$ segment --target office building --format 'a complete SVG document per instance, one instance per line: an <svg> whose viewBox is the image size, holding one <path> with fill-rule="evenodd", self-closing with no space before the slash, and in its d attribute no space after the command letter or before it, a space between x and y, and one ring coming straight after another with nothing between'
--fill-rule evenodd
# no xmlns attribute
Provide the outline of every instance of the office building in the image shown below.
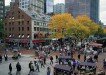
<svg viewBox="0 0 106 75"><path fill-rule="evenodd" d="M3 20L5 16L5 0L0 0L0 20Z"/></svg>
<svg viewBox="0 0 106 75"><path fill-rule="evenodd" d="M86 15L90 17L94 22L98 23L99 21L99 0L65 0L65 12L71 13L74 17L77 17L79 15Z"/></svg>
<svg viewBox="0 0 106 75"><path fill-rule="evenodd" d="M54 5L54 14L60 14L65 12L65 4L61 3L57 3L59 4Z"/></svg>
<svg viewBox="0 0 106 75"><path fill-rule="evenodd" d="M53 13L53 10L54 0L44 0L44 12L45 14L49 14Z"/></svg>
<svg viewBox="0 0 106 75"><path fill-rule="evenodd" d="M20 8L25 11L29 10L38 12L39 13L44 13L44 0L19 0L19 2L16 0L11 0L12 3L17 2L19 4L19 8Z"/></svg>

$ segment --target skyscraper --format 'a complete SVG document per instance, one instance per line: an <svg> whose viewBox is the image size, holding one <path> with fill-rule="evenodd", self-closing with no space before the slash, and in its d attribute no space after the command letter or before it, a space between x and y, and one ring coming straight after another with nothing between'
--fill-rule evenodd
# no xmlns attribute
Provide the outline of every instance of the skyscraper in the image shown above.
<svg viewBox="0 0 106 75"><path fill-rule="evenodd" d="M98 23L99 21L99 0L65 0L65 11L72 14L75 18L76 17L79 15L86 15L90 17L94 22Z"/></svg>
<svg viewBox="0 0 106 75"><path fill-rule="evenodd" d="M65 4L61 3L57 3L59 4L54 5L54 13L56 14L60 14L65 12Z"/></svg>
<svg viewBox="0 0 106 75"><path fill-rule="evenodd" d="M0 20L4 19L5 13L5 0L0 0Z"/></svg>
<svg viewBox="0 0 106 75"><path fill-rule="evenodd" d="M48 14L53 13L53 10L54 0L44 0L44 13Z"/></svg>

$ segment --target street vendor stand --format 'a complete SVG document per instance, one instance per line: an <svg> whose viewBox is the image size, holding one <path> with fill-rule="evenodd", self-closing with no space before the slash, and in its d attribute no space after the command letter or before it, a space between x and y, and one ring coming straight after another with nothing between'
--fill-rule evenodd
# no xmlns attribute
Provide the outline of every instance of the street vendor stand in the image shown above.
<svg viewBox="0 0 106 75"><path fill-rule="evenodd" d="M72 68L70 66L66 65L62 65L56 64L54 67L54 75L72 75Z"/></svg>
<svg viewBox="0 0 106 75"><path fill-rule="evenodd" d="M64 63L65 62L69 62L67 61L72 60L71 56L59 56L59 64L61 64L61 61L63 65Z"/></svg>
<svg viewBox="0 0 106 75"><path fill-rule="evenodd" d="M84 62L80 62L79 65L79 69L81 74L82 72L86 74L87 73L94 74L95 75L96 73L96 63Z"/></svg>

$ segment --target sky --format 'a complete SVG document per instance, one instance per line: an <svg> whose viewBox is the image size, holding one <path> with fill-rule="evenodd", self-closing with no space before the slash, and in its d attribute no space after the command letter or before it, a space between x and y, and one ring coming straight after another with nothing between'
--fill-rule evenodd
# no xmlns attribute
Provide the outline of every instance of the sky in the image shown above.
<svg viewBox="0 0 106 75"><path fill-rule="evenodd" d="M105 23L103 24L106 25L106 0L100 0L100 18L101 22ZM54 0L54 4L59 3L64 3L64 0ZM9 4L11 0L5 0L6 5L10 5Z"/></svg>

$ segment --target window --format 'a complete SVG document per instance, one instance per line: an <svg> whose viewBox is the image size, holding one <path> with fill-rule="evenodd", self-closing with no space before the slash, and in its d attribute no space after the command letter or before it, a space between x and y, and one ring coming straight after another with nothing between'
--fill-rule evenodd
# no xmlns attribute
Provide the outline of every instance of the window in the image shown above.
<svg viewBox="0 0 106 75"><path fill-rule="evenodd" d="M22 31L24 31L24 27L22 27Z"/></svg>
<svg viewBox="0 0 106 75"><path fill-rule="evenodd" d="M39 25L39 22L37 22L37 25Z"/></svg>
<svg viewBox="0 0 106 75"><path fill-rule="evenodd" d="M20 27L18 27L19 32L20 31Z"/></svg>
<svg viewBox="0 0 106 75"><path fill-rule="evenodd" d="M12 31L14 31L14 27L12 27Z"/></svg>
<svg viewBox="0 0 106 75"><path fill-rule="evenodd" d="M34 25L36 25L36 21L34 21Z"/></svg>
<svg viewBox="0 0 106 75"><path fill-rule="evenodd" d="M9 25L11 25L11 22L9 22Z"/></svg>
<svg viewBox="0 0 106 75"><path fill-rule="evenodd" d="M20 11L17 12L20 13Z"/></svg>
<svg viewBox="0 0 106 75"><path fill-rule="evenodd" d="M24 21L22 21L22 25L24 25Z"/></svg>
<svg viewBox="0 0 106 75"><path fill-rule="evenodd" d="M24 15L22 15L22 18L24 18Z"/></svg>
<svg viewBox="0 0 106 75"><path fill-rule="evenodd" d="M7 28L5 28L5 31L7 31Z"/></svg>
<svg viewBox="0 0 106 75"><path fill-rule="evenodd" d="M20 19L20 15L18 15L18 19Z"/></svg>
<svg viewBox="0 0 106 75"><path fill-rule="evenodd" d="M36 27L34 27L34 31L36 31Z"/></svg>
<svg viewBox="0 0 106 75"><path fill-rule="evenodd" d="M27 27L27 31L29 31L29 27Z"/></svg>
<svg viewBox="0 0 106 75"><path fill-rule="evenodd" d="M27 21L27 24L29 24L29 21Z"/></svg>
<svg viewBox="0 0 106 75"><path fill-rule="evenodd" d="M9 31L11 31L11 28L9 28Z"/></svg>
<svg viewBox="0 0 106 75"><path fill-rule="evenodd" d="M39 31L39 27L37 27L37 31Z"/></svg>
<svg viewBox="0 0 106 75"><path fill-rule="evenodd" d="M14 25L14 22L12 22L12 25Z"/></svg>
<svg viewBox="0 0 106 75"><path fill-rule="evenodd" d="M7 24L8 23L5 23L5 27Z"/></svg>
<svg viewBox="0 0 106 75"><path fill-rule="evenodd" d="M20 25L20 21L19 20L18 25Z"/></svg>

